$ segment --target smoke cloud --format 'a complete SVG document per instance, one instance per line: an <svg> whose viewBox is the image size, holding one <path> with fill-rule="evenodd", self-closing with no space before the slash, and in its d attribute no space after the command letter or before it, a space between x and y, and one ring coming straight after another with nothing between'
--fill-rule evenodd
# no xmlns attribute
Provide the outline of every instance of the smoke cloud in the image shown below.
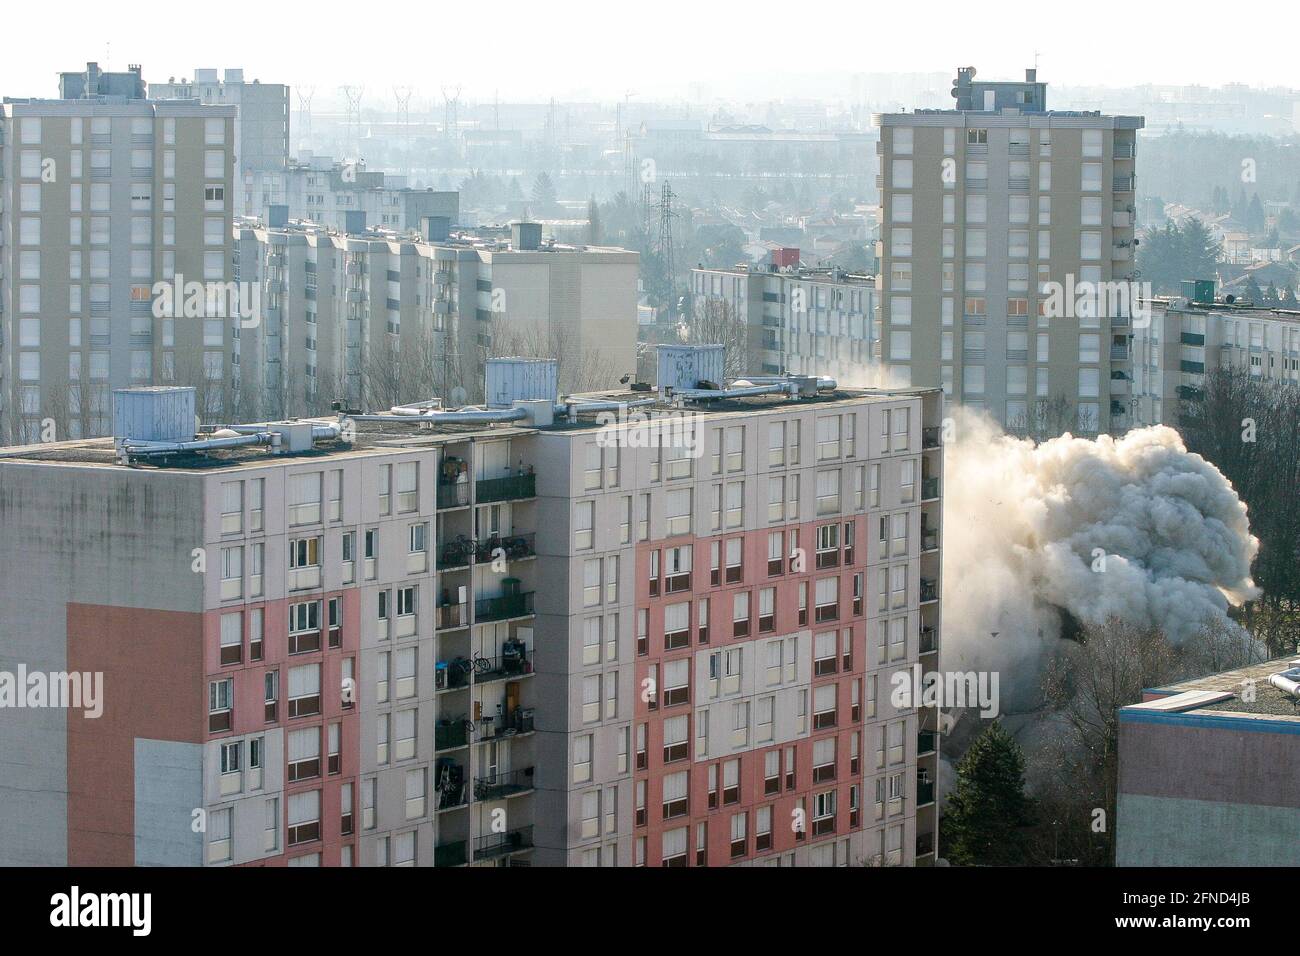
<svg viewBox="0 0 1300 956"><path fill-rule="evenodd" d="M1112 618L1161 628L1175 644L1188 639L1210 620L1228 622L1227 610L1257 593L1249 573L1259 542L1250 534L1246 507L1217 467L1187 450L1176 432L1164 425L1132 430L1120 438L1080 439L1067 435L1039 444L1005 435L983 414L958 409L955 437L946 447L944 501L943 670L998 670L1001 674L1004 712L1033 707L1043 668L1061 635L1065 611L1083 625Z"/></svg>

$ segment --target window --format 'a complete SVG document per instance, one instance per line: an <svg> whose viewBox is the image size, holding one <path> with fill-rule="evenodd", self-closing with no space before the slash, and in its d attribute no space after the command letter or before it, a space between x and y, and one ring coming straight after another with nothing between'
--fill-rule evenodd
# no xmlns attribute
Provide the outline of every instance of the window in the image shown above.
<svg viewBox="0 0 1300 956"><path fill-rule="evenodd" d="M733 636L738 637L747 636L750 631L750 595L748 591L736 593L733 597Z"/></svg>
<svg viewBox="0 0 1300 956"><path fill-rule="evenodd" d="M320 815L320 790L304 792L288 796L288 838L287 843L291 846L319 839L320 835L319 819Z"/></svg>
<svg viewBox="0 0 1300 956"><path fill-rule="evenodd" d="M288 781L293 782L320 776L321 767L320 756L320 729L314 727L291 731L288 736Z"/></svg>
<svg viewBox="0 0 1300 956"><path fill-rule="evenodd" d="M664 686L664 703L665 707L687 703L689 699L689 685L690 659L665 662L663 666Z"/></svg>
<svg viewBox="0 0 1300 956"><path fill-rule="evenodd" d="M310 664L291 668L289 672L289 717L293 718L320 714L320 664Z"/></svg>
<svg viewBox="0 0 1300 956"><path fill-rule="evenodd" d="M221 614L220 623L220 664L223 666L240 663L242 659L242 652L243 636L242 632L243 616L240 612Z"/></svg>
<svg viewBox="0 0 1300 956"><path fill-rule="evenodd" d="M590 550L594 545L595 501L588 501L575 504L574 545L575 550Z"/></svg>
<svg viewBox="0 0 1300 956"><path fill-rule="evenodd" d="M668 774L663 777L663 793L662 818L667 819L684 815L688 812L688 787L689 775L687 771L682 771L677 773ZM682 850L684 866L685 840L686 829L679 831L682 835Z"/></svg>
<svg viewBox="0 0 1300 956"><path fill-rule="evenodd" d="M664 739L663 758L665 763L689 758L689 719L687 714L665 718L663 726Z"/></svg>
<svg viewBox="0 0 1300 956"><path fill-rule="evenodd" d="M231 712L233 696L233 678L228 678L218 681L209 682L209 732L217 732L229 730L231 726Z"/></svg>

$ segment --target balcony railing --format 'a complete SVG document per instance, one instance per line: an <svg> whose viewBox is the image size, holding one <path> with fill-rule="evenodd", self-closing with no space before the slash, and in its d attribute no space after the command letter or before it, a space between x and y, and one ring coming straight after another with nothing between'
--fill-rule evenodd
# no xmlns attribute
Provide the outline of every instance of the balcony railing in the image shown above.
<svg viewBox="0 0 1300 956"><path fill-rule="evenodd" d="M920 632L919 641L919 654L925 654L934 653L938 649L937 633L934 627L930 626L923 626Z"/></svg>
<svg viewBox="0 0 1300 956"><path fill-rule="evenodd" d="M934 833L932 832L918 834L916 838L916 856L919 857L934 853Z"/></svg>
<svg viewBox="0 0 1300 956"><path fill-rule="evenodd" d="M435 846L434 853L434 865L452 867L465 865L467 861L466 850L468 844L464 841Z"/></svg>
<svg viewBox="0 0 1300 956"><path fill-rule="evenodd" d="M935 499L939 497L939 477L922 478L922 500Z"/></svg>
<svg viewBox="0 0 1300 956"><path fill-rule="evenodd" d="M487 563L497 559L499 550L506 560L520 560L536 555L534 533L520 535L512 534L503 536L494 535L485 540L475 543L475 560L479 563Z"/></svg>
<svg viewBox="0 0 1300 956"><path fill-rule="evenodd" d="M462 719L440 722L435 725L435 750L439 751L455 749L467 746L469 741L469 734L466 721Z"/></svg>
<svg viewBox="0 0 1300 956"><path fill-rule="evenodd" d="M474 850L476 860L485 860L533 848L533 829L532 825L499 833L489 834L476 839Z"/></svg>
<svg viewBox="0 0 1300 956"><path fill-rule="evenodd" d="M919 731L917 738L917 752L918 756L931 753L935 751L936 741L936 734L932 731Z"/></svg>
<svg viewBox="0 0 1300 956"><path fill-rule="evenodd" d="M931 781L923 781L918 779L916 786L917 797L916 800L917 806L922 806L934 802L934 783Z"/></svg>
<svg viewBox="0 0 1300 956"><path fill-rule="evenodd" d="M475 605L475 621L481 623L531 615L534 607L533 600L534 592L524 592L476 600Z"/></svg>
<svg viewBox="0 0 1300 956"><path fill-rule="evenodd" d="M437 627L441 629L447 629L468 626L468 605L466 601L458 604L447 604L437 607Z"/></svg>
<svg viewBox="0 0 1300 956"><path fill-rule="evenodd" d="M922 448L936 448L940 446L940 430L938 426L930 426L922 429Z"/></svg>
<svg viewBox="0 0 1300 956"><path fill-rule="evenodd" d="M437 487L437 506L444 509L461 507L469 505L469 482L462 482L448 483L440 482Z"/></svg>
<svg viewBox="0 0 1300 956"><path fill-rule="evenodd" d="M920 602L926 602L938 600L937 581L922 578L920 582Z"/></svg>
<svg viewBox="0 0 1300 956"><path fill-rule="evenodd" d="M522 769L475 778L474 786L474 796L476 800L497 800L534 790L534 767L527 767Z"/></svg>
<svg viewBox="0 0 1300 956"><path fill-rule="evenodd" d="M1110 348L1110 356L1112 360L1123 361L1129 359L1129 348L1125 345L1112 345Z"/></svg>
<svg viewBox="0 0 1300 956"><path fill-rule="evenodd" d="M924 552L936 550L939 544L938 533L936 529L922 528L921 533L921 550Z"/></svg>
<svg viewBox="0 0 1300 956"><path fill-rule="evenodd" d="M532 672L532 661L526 648L520 642L506 642L501 655L476 658L475 669L475 683L482 683L515 677Z"/></svg>
<svg viewBox="0 0 1300 956"><path fill-rule="evenodd" d="M532 733L535 728L533 708L516 707L513 711L501 717L492 715L481 718L477 729L476 740L480 743L500 738Z"/></svg>
<svg viewBox="0 0 1300 956"><path fill-rule="evenodd" d="M476 484L476 498L478 503L482 504L535 497L536 476L532 473L518 476L479 480Z"/></svg>

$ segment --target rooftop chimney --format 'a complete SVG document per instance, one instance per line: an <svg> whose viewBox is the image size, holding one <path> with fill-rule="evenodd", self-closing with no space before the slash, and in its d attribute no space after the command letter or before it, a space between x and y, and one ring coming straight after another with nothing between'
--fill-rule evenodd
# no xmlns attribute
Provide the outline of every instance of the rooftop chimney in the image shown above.
<svg viewBox="0 0 1300 956"><path fill-rule="evenodd" d="M530 222L514 222L512 226L512 249L519 251L536 251L540 247L542 228L540 223Z"/></svg>
<svg viewBox="0 0 1300 956"><path fill-rule="evenodd" d="M421 219L423 236L426 242L442 242L449 239L450 231L450 218L443 216L426 216Z"/></svg>

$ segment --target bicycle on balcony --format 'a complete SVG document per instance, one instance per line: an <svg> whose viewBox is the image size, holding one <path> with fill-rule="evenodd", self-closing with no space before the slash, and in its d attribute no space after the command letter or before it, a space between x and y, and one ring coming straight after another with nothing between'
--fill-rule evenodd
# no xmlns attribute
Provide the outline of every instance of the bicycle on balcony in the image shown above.
<svg viewBox="0 0 1300 956"><path fill-rule="evenodd" d="M476 552L477 548L476 541L461 534L453 541L448 542L443 545L441 555L441 562L444 566L455 567L468 564L471 558Z"/></svg>
<svg viewBox="0 0 1300 956"><path fill-rule="evenodd" d="M467 676L471 673L483 675L491 671L493 665L491 659L476 653L473 658L458 657L451 662L451 668L463 675Z"/></svg>

